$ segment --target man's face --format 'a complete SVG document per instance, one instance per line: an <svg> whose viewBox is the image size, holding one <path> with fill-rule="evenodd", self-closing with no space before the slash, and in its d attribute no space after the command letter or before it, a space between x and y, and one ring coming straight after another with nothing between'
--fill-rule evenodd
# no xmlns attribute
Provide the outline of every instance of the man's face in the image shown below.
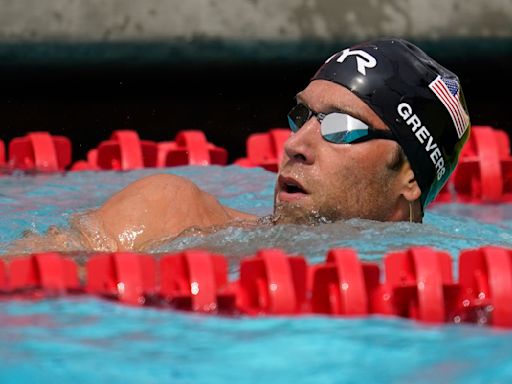
<svg viewBox="0 0 512 384"><path fill-rule="evenodd" d="M328 142L322 138L320 131L320 123L314 116L286 141L275 190L274 214L278 223L311 223L358 217L384 221L389 219L395 210L400 193L399 189L398 172L390 169L390 165L396 157L398 145L395 141L378 139L354 144L337 144ZM323 80L314 80L297 97L298 102L305 104L313 111L326 113L342 111L377 129L387 129L383 121L361 100L345 88L337 84Z"/></svg>

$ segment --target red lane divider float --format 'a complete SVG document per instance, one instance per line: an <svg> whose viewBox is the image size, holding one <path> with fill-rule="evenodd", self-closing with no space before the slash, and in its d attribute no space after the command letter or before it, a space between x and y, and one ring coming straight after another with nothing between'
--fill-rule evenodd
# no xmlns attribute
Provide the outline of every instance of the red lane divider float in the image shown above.
<svg viewBox="0 0 512 384"><path fill-rule="evenodd" d="M24 257L17 258L13 260L6 266L2 263L0 266L0 291L6 294L14 294L17 298L22 293L27 297L32 298L62 294L67 293L74 293L81 292L82 288L78 276L78 270L76 265L72 260L57 253L39 253Z"/></svg>
<svg viewBox="0 0 512 384"><path fill-rule="evenodd" d="M500 203L512 201L512 158L510 154L510 145L508 135L503 131L495 129L489 126L472 126L470 138L461 152L457 168L437 197L436 202L487 203Z"/></svg>
<svg viewBox="0 0 512 384"><path fill-rule="evenodd" d="M86 265L87 275L86 293L101 295L105 297L118 300L124 303L136 305L145 303L147 299L156 294L156 278L157 268L155 259L149 255L119 252L106 254L93 255Z"/></svg>
<svg viewBox="0 0 512 384"><path fill-rule="evenodd" d="M179 131L173 141L159 142L140 140L136 131L126 130L113 131L109 140L101 142L97 148L88 151L87 160L74 163L70 170L130 170L151 167L163 167L189 165L226 165L228 157L227 151L208 142L203 132L198 130ZM512 202L512 159L509 140L505 132L486 126L473 126L469 140L460 155L459 165L437 197L435 202L490 203ZM48 171L63 171L71 164L71 142L63 136L53 136L46 132L32 132L23 137L13 139L9 144L7 168L25 170ZM247 158L237 159L234 163L244 167L262 167L271 171L277 171L283 154L285 142L291 134L289 129L272 129L265 133L250 134L246 144ZM5 163L5 148L0 140L0 167Z"/></svg>
<svg viewBox="0 0 512 384"><path fill-rule="evenodd" d="M170 142L159 143L159 161L161 166L203 165L227 165L228 154L226 150L208 142L203 132L198 130L179 131L174 141Z"/></svg>
<svg viewBox="0 0 512 384"><path fill-rule="evenodd" d="M458 293L458 287L453 281L451 263L451 259L448 253L435 251L430 248L414 248L404 252L390 253L385 259L385 280L390 289L392 297L393 312L398 315L427 322L439 323L448 320L448 315L453 312L454 299Z"/></svg>
<svg viewBox="0 0 512 384"><path fill-rule="evenodd" d="M235 161L235 164L245 167L262 167L270 171L276 172L281 161L285 142L292 132L288 129L270 129L268 133L258 133L250 135L246 143L247 157Z"/></svg>
<svg viewBox="0 0 512 384"><path fill-rule="evenodd" d="M5 145L3 141L1 139L0 142L0 167L4 167L5 165Z"/></svg>
<svg viewBox="0 0 512 384"><path fill-rule="evenodd" d="M96 155L91 154L92 157L96 156L97 166L101 169L126 170L141 169L145 167L155 167L157 156L157 146L156 142L150 141L140 140L137 132L129 130L117 130L112 133L110 140L104 141L99 144Z"/></svg>
<svg viewBox="0 0 512 384"><path fill-rule="evenodd" d="M512 250L496 247L486 247L461 252L459 263L459 282L453 280L450 254L427 247L418 247L399 252L385 254L382 272L379 264L360 262L355 251L348 249L331 249L323 263L309 267L302 256L290 256L279 250L261 250L254 256L243 259L240 265L240 279L228 281L228 265L225 256L197 250L173 254L163 254L158 262L152 255L120 252L93 254L85 266L86 281L83 285L78 279L78 268L72 260L58 253L41 253L14 259L9 263L0 262L0 290L3 298L40 298L62 294L82 292L119 301L125 304L163 306L194 312L257 315L282 315L321 314L340 316L364 316L372 314L400 316L428 323L469 322L502 327L512 327Z"/></svg>
<svg viewBox="0 0 512 384"><path fill-rule="evenodd" d="M350 249L333 249L328 252L326 263L313 267L313 281L311 307L313 313L322 313L334 315L352 316L356 315L360 316L372 313L371 296L379 286L379 277L380 273L378 265L374 263L359 263L356 252Z"/></svg>
<svg viewBox="0 0 512 384"><path fill-rule="evenodd" d="M80 160L74 163L71 168L71 171L85 171L100 170L100 168L97 161L98 155L98 150L96 149L92 149L87 152L87 160Z"/></svg>
<svg viewBox="0 0 512 384"><path fill-rule="evenodd" d="M201 312L209 312L233 310L235 301L234 293L220 290L228 284L227 272L228 268L227 262L224 256L213 254L203 251L187 251L180 254L165 254L160 261L160 271L161 275L160 294L165 301L176 308Z"/></svg>
<svg viewBox="0 0 512 384"><path fill-rule="evenodd" d="M237 305L245 314L298 314L304 311L306 303L307 271L307 266L304 258L300 257L289 256L278 250L260 250L255 257L244 259L241 263Z"/></svg>
<svg viewBox="0 0 512 384"><path fill-rule="evenodd" d="M71 142L65 136L53 136L46 132L32 132L23 137L13 139L9 144L9 165L15 169L45 171L63 171L71 162Z"/></svg>
<svg viewBox="0 0 512 384"><path fill-rule="evenodd" d="M463 315L466 321L485 321L497 326L512 327L512 250L495 247L486 247L475 250L466 250L461 253L459 261L459 282L461 289L461 295L460 299L464 308Z"/></svg>
<svg viewBox="0 0 512 384"><path fill-rule="evenodd" d="M87 161L79 161L73 165L72 170L131 170L152 167L178 166L185 165L226 165L228 156L227 151L208 142L203 132L195 130L180 131L174 141L160 142L141 140L136 132L131 130L119 130L114 132L109 140L101 142L97 148L89 151L87 157Z"/></svg>
<svg viewBox="0 0 512 384"><path fill-rule="evenodd" d="M5 292L9 291L9 288L8 284L6 267L4 262L1 258L0 261L0 292Z"/></svg>
<svg viewBox="0 0 512 384"><path fill-rule="evenodd" d="M510 152L509 140L507 134L503 131L495 130L490 127L477 126L472 128L471 137L468 144L465 148L454 177L454 188L459 202L481 202L496 203L512 201L512 159Z"/></svg>

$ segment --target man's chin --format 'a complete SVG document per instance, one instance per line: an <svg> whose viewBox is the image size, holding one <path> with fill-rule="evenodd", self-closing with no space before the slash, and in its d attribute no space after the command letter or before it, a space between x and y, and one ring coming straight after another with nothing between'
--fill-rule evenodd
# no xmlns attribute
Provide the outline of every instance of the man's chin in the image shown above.
<svg viewBox="0 0 512 384"><path fill-rule="evenodd" d="M305 207L301 205L292 203L277 203L274 208L274 223L279 224L308 224L308 225L331 222L335 220L333 220L320 214L319 211L312 208Z"/></svg>

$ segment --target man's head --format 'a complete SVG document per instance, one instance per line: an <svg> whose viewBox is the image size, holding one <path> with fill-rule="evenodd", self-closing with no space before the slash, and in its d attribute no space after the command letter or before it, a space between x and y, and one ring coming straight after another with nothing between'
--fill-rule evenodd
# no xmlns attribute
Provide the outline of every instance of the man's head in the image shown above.
<svg viewBox="0 0 512 384"><path fill-rule="evenodd" d="M469 120L458 78L412 44L400 39L383 39L365 43L339 52L328 59L317 72L308 86L297 95L297 105L288 116L294 133L287 142L276 185L275 204L275 216L279 222L312 222L357 217L385 221L407 220L412 216L415 221L421 221L423 208L434 199L455 167L461 149L469 134Z"/></svg>

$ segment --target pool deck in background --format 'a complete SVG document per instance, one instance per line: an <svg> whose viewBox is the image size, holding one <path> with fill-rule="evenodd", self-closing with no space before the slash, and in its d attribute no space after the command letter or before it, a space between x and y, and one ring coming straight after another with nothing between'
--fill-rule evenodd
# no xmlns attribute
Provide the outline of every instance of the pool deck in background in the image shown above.
<svg viewBox="0 0 512 384"><path fill-rule="evenodd" d="M93 41L97 42L190 40L198 38L230 40L286 40L291 41L316 39L329 40L360 40L378 36L396 35L416 39L436 39L450 37L511 37L512 2L505 0L390 0L386 1L370 0L347 0L343 1L321 0L201 0L178 1L144 0L0 0L0 41L27 41L34 42L55 41L76 42Z"/></svg>
<svg viewBox="0 0 512 384"><path fill-rule="evenodd" d="M382 36L397 36L417 41L469 40L488 39L495 40L512 39L512 3L507 0L391 0L387 1L369 0L282 0L278 2L271 0L191 0L187 1L131 0L0 0L0 65L18 64L39 65L49 64L74 65L93 63L113 63L125 65L156 63L178 63L184 60L227 61L252 60L289 60L293 62L318 59L335 47ZM452 50L439 50L457 55L464 51L471 52L472 47L454 45ZM480 51L485 50L481 43L476 49Z"/></svg>

